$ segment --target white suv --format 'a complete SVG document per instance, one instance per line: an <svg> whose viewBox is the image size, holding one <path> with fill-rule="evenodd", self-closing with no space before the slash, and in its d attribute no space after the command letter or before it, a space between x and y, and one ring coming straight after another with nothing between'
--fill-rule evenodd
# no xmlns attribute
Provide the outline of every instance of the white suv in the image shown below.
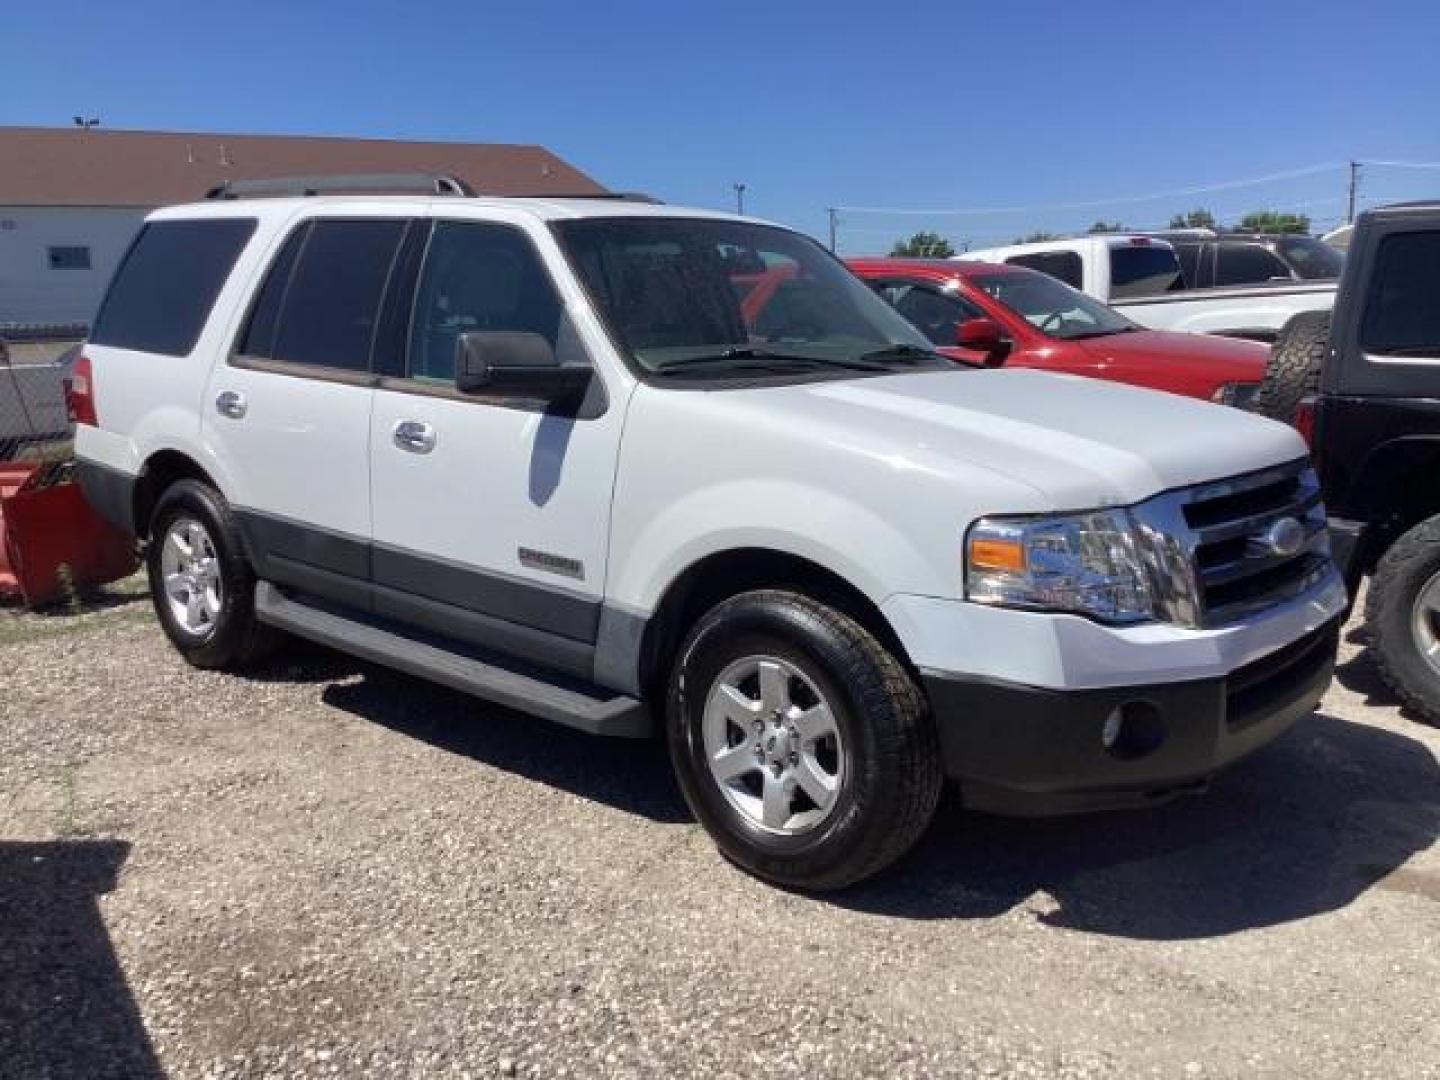
<svg viewBox="0 0 1440 1080"><path fill-rule="evenodd" d="M242 668L285 630L592 733L635 737L664 731L686 800L729 858L773 882L837 888L898 858L927 826L946 775L972 805L1030 813L1144 804L1202 785L1216 769L1267 742L1313 708L1329 681L1345 591L1332 565L1314 477L1294 430L1235 410L1082 378L955 366L810 238L754 220L620 199L526 199L412 194L227 198L154 212L118 271L74 379L81 478L93 502L145 541L158 620L177 649L198 667Z"/></svg>

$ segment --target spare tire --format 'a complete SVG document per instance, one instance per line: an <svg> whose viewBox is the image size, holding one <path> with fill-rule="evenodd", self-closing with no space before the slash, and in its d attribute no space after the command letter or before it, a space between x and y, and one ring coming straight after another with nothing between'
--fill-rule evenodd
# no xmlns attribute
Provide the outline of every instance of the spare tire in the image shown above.
<svg viewBox="0 0 1440 1080"><path fill-rule="evenodd" d="M1272 348L1264 378L1256 395L1254 410L1260 414L1287 423L1294 423L1299 404L1305 397L1318 392L1323 360L1329 344L1331 311L1304 311L1292 317L1281 330Z"/></svg>

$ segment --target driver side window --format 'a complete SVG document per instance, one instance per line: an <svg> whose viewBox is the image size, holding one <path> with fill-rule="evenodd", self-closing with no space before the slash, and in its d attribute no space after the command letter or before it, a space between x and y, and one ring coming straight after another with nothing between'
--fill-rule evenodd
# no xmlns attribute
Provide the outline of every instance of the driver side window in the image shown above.
<svg viewBox="0 0 1440 1080"><path fill-rule="evenodd" d="M887 283L882 294L896 310L924 334L934 345L953 346L956 342L956 325L967 320L984 317L984 312L976 306L959 297L943 293L925 286L906 283Z"/></svg>
<svg viewBox="0 0 1440 1080"><path fill-rule="evenodd" d="M435 225L422 270L411 327L408 354L408 377L434 382L453 383L456 342L460 334L470 331L522 331L538 333L556 347L563 305L534 249L522 232L510 226L478 222L439 221Z"/></svg>

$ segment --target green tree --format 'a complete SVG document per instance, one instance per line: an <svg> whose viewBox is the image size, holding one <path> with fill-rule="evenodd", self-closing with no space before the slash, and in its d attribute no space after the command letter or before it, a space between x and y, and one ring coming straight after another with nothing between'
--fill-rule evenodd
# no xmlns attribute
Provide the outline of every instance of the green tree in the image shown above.
<svg viewBox="0 0 1440 1080"><path fill-rule="evenodd" d="M1102 219L1095 221L1087 231L1092 234L1121 233L1129 231L1127 226L1118 221L1108 222Z"/></svg>
<svg viewBox="0 0 1440 1080"><path fill-rule="evenodd" d="M1311 221L1307 215L1270 210L1261 210L1247 214L1240 220L1240 228L1244 230L1267 233L1309 233Z"/></svg>
<svg viewBox="0 0 1440 1080"><path fill-rule="evenodd" d="M1213 229L1217 228L1216 220L1211 212L1203 208L1197 208L1186 214L1174 214L1170 220L1169 227L1173 229L1188 228L1206 228Z"/></svg>
<svg viewBox="0 0 1440 1080"><path fill-rule="evenodd" d="M890 253L892 257L947 258L955 254L954 247L947 239L934 232L922 231L914 234L906 240L898 241L893 245Z"/></svg>
<svg viewBox="0 0 1440 1080"><path fill-rule="evenodd" d="M1019 244L1024 243L1028 243L1045 242L1060 239L1059 234L1042 231L1035 231L1027 235L1020 237L1016 237L1013 243Z"/></svg>

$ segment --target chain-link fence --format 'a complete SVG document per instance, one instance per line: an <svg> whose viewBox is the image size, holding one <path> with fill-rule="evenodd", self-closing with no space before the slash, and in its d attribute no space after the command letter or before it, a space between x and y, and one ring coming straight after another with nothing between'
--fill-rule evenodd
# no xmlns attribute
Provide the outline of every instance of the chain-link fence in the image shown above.
<svg viewBox="0 0 1440 1080"><path fill-rule="evenodd" d="M86 326L21 326L0 323L0 463L29 466L31 487L64 480L69 468L73 430L66 407L66 389Z"/></svg>
<svg viewBox="0 0 1440 1080"><path fill-rule="evenodd" d="M134 537L99 517L75 480L72 425L67 406L67 390L87 327L79 326L17 327L11 323L0 335L0 604L18 602L32 606L80 602L91 588L132 573L137 563Z"/></svg>

